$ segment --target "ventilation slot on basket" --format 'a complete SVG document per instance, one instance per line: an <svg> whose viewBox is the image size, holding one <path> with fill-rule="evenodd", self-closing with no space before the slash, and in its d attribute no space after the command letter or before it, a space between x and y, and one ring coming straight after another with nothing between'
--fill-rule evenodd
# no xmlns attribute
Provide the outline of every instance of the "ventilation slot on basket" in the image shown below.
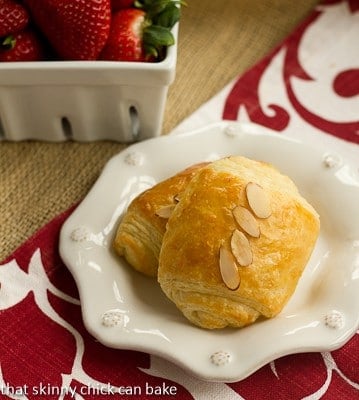
<svg viewBox="0 0 359 400"><path fill-rule="evenodd" d="M62 130L64 135L67 140L72 140L73 138L73 133L71 124L68 118L66 117L62 117L61 120L61 124Z"/></svg>
<svg viewBox="0 0 359 400"><path fill-rule="evenodd" d="M129 109L129 114L131 125L131 132L133 140L134 141L136 141L138 139L140 128L140 122L137 109L133 106L130 106Z"/></svg>
<svg viewBox="0 0 359 400"><path fill-rule="evenodd" d="M6 138L5 131L2 121L1 116L0 119L0 140L4 140Z"/></svg>

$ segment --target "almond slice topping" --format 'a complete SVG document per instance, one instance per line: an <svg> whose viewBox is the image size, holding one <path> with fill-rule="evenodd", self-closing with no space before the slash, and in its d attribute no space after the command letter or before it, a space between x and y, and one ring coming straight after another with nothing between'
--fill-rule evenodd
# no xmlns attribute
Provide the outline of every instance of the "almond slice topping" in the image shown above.
<svg viewBox="0 0 359 400"><path fill-rule="evenodd" d="M178 203L180 201L181 197L181 194L183 193L178 193L173 197L175 198L173 198L176 203Z"/></svg>
<svg viewBox="0 0 359 400"><path fill-rule="evenodd" d="M242 266L247 266L251 264L253 260L253 255L250 244L248 238L244 234L244 233L238 230L235 230L232 235L231 240L231 246L232 252L237 262Z"/></svg>
<svg viewBox="0 0 359 400"><path fill-rule="evenodd" d="M235 219L238 224L242 229L245 232L250 236L258 238L260 235L260 230L259 225L256 219L250 211L246 208L241 206L238 206L234 208L232 212Z"/></svg>
<svg viewBox="0 0 359 400"><path fill-rule="evenodd" d="M220 249L220 257L219 262L220 266L220 270L223 281L227 287L231 290L235 290L239 288L240 282L240 278L237 266L235 262L234 258L232 254L229 250L222 246Z"/></svg>
<svg viewBox="0 0 359 400"><path fill-rule="evenodd" d="M267 218L271 215L272 211L271 210L270 201L268 196L264 189L259 185L253 182L249 182L246 187L246 194L249 205L254 214L259 218Z"/></svg>
<svg viewBox="0 0 359 400"><path fill-rule="evenodd" d="M171 204L162 207L157 210L155 214L160 217L163 218L167 219L171 216L174 209L176 205L175 204Z"/></svg>

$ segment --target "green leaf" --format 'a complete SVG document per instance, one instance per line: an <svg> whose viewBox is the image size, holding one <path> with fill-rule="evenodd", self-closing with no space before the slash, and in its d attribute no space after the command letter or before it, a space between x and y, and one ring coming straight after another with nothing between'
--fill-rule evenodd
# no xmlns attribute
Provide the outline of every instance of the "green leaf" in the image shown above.
<svg viewBox="0 0 359 400"><path fill-rule="evenodd" d="M146 11L148 18L151 19L155 16L162 12L172 0L144 0L140 1L138 0L135 2L135 6L142 9Z"/></svg>
<svg viewBox="0 0 359 400"><path fill-rule="evenodd" d="M155 59L158 58L159 52L158 54L158 50L155 47L148 44L144 44L144 48L146 56L150 56L149 57L153 56Z"/></svg>
<svg viewBox="0 0 359 400"><path fill-rule="evenodd" d="M173 35L169 29L162 26L156 25L152 25L144 29L143 36L143 40L145 45L149 45L153 46L158 49L160 45L161 46L170 46L174 44L175 40Z"/></svg>
<svg viewBox="0 0 359 400"><path fill-rule="evenodd" d="M158 15L154 18L154 24L162 26L171 29L179 20L181 15L180 10L174 2L171 2L171 3L167 5L165 9Z"/></svg>
<svg viewBox="0 0 359 400"><path fill-rule="evenodd" d="M180 0L136 0L133 5L137 8L143 9L147 13L147 18L151 20L155 20L159 15L168 9L173 11L174 7L178 8L177 5L188 5L184 1Z"/></svg>
<svg viewBox="0 0 359 400"><path fill-rule="evenodd" d="M174 44L175 43L175 39L171 31L174 25L179 21L181 14L179 5L187 5L184 0L135 0L134 5L138 8L143 9L146 13L146 26L143 31L143 44L147 56L153 57L157 60L161 59L165 56L166 48Z"/></svg>
<svg viewBox="0 0 359 400"><path fill-rule="evenodd" d="M11 35L7 35L1 42L1 47L2 47L7 50L10 50L14 48L16 44L16 39Z"/></svg>

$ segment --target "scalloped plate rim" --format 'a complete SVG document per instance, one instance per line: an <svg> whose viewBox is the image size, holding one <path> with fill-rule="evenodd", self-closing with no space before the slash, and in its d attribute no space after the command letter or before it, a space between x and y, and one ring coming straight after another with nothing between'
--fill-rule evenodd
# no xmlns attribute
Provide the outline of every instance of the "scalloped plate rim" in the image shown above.
<svg viewBox="0 0 359 400"><path fill-rule="evenodd" d="M191 326L180 314L168 300L162 299L154 282L129 269L123 261L117 259L108 249L117 221L134 195L142 191L145 187L129 187L127 197L120 207L112 196L100 194L106 184L114 190L112 182L114 177L128 183L131 179L140 182L143 177L148 177L141 184L149 186L192 162L197 153L206 153L208 134L214 142L210 146L218 146L207 156L214 158L228 154L228 149L261 139L267 144L272 142L285 148L305 151L305 158L323 155L323 151L295 140L272 133L268 129L252 124L222 122L205 126L188 133L164 136L131 145L108 161L100 176L88 194L64 224L61 230L59 247L60 255L72 274L79 289L85 328L98 340L108 347L142 351L165 358L185 369L198 378L209 381L234 382L245 378L269 362L285 355L310 351L329 351L340 348L355 334L359 324L359 316L344 314L344 327L339 329L328 328L321 319L324 315L311 318L309 309L299 313L282 313L277 317L239 330L207 331ZM292 333L294 340L288 340L288 330L281 336L283 343L261 352L263 345L259 345L258 354L247 353L243 345L223 344L228 342L223 339L234 336L243 339L246 333L255 333L262 342L266 334L283 330L283 326L295 326L298 331ZM170 148L173 144L187 149L190 154L180 160L166 156L174 165L165 172L158 167L158 150L177 151ZM139 301L133 291L132 282L133 278L154 295L162 308L155 310L144 301ZM104 327L100 318L108 310L121 311L128 319L124 327ZM232 358L228 365L218 366L210 362L210 356L216 351L228 351ZM91 240L74 241L70 237L75 228L87 227L92 235ZM140 314L147 312L154 319L153 329L136 328ZM330 168L323 167L322 158L318 165L325 180L346 163L342 161L338 167ZM112 210L101 211L104 215L96 215L93 211L98 199L111 204ZM94 285L94 277L102 277L96 281L102 303L96 305L89 288ZM321 332L325 338L321 341L308 342L308 333L314 330ZM313 267L310 278L318 279L321 272L320 267ZM125 159L130 155L141 156L130 165ZM201 341L201 349L187 343L191 338L197 343ZM198 149L188 148L187 143L200 142ZM351 287L359 288L354 278L349 282ZM185 333L185 338L181 341L176 330ZM152 320L145 314L144 318L149 327ZM102 266L108 262L113 268L106 269ZM328 250L329 246L324 239L323 249ZM346 299L341 308L347 311L345 305L350 300ZM358 188L353 189L359 191L359 179L355 176ZM126 295L133 303L126 303ZM334 181L344 187L344 182ZM306 339L301 346L301 340L302 336ZM333 305L327 309L337 310ZM352 250L354 255L358 253L357 249ZM315 309L324 309L322 304ZM167 312L171 320L165 318ZM187 349L191 355L184 354ZM124 285L118 282L124 279ZM347 192L351 187L345 186ZM160 311L165 310L162 317ZM101 225L102 229L95 231ZM86 262L87 268L83 273ZM293 297L297 297L297 290Z"/></svg>

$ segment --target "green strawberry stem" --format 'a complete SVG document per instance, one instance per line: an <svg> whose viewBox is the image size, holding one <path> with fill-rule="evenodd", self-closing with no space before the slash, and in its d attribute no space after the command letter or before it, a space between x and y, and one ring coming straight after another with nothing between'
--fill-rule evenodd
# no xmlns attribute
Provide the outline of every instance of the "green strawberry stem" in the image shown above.
<svg viewBox="0 0 359 400"><path fill-rule="evenodd" d="M172 8L174 6L181 5L186 6L187 4L182 0L135 0L134 5L137 9L138 8L142 9L148 13L151 18L160 14L168 8Z"/></svg>
<svg viewBox="0 0 359 400"><path fill-rule="evenodd" d="M173 35L169 29L161 26L155 25L151 25L144 29L143 34L143 42L146 55L152 56L158 58L162 51L163 47L167 47L173 45L175 42Z"/></svg>
<svg viewBox="0 0 359 400"><path fill-rule="evenodd" d="M176 2L171 2L162 12L157 15L154 16L153 19L154 24L170 29L179 21L180 17L180 10L175 3Z"/></svg>
<svg viewBox="0 0 359 400"><path fill-rule="evenodd" d="M146 54L149 58L161 59L164 53L164 49L174 44L175 40L171 30L175 24L179 21L181 15L179 5L187 6L183 0L135 0L134 6L146 12L146 22L143 34L143 43Z"/></svg>
<svg viewBox="0 0 359 400"><path fill-rule="evenodd" d="M11 35L7 35L1 42L1 47L7 50L10 50L14 48L16 44L16 39Z"/></svg>

